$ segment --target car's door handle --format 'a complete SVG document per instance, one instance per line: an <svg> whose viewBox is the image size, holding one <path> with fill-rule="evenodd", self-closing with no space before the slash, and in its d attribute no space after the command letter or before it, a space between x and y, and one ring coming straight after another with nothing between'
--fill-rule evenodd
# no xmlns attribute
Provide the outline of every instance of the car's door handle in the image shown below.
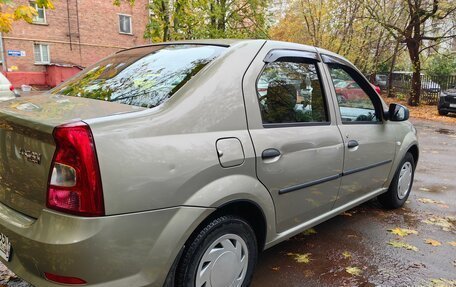
<svg viewBox="0 0 456 287"><path fill-rule="evenodd" d="M348 148L354 148L358 146L359 146L359 145L358 141L354 140L350 140L347 145Z"/></svg>
<svg viewBox="0 0 456 287"><path fill-rule="evenodd" d="M274 148L268 148L262 152L262 159L269 159L277 157L281 155L280 151Z"/></svg>

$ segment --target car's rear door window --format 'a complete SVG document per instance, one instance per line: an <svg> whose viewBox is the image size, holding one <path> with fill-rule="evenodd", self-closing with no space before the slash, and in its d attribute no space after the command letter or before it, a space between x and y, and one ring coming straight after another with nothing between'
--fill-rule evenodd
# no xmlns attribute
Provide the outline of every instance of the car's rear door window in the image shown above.
<svg viewBox="0 0 456 287"><path fill-rule="evenodd" d="M210 62L222 54L226 47L207 45L163 45L137 48L118 53L88 68L78 75L54 89L51 93L102 100L149 108L158 106L169 98Z"/></svg>
<svg viewBox="0 0 456 287"><path fill-rule="evenodd" d="M279 61L266 64L257 81L257 92L263 123L264 125L285 124L314 123L326 123L329 121L327 108L316 62L301 59L298 61Z"/></svg>

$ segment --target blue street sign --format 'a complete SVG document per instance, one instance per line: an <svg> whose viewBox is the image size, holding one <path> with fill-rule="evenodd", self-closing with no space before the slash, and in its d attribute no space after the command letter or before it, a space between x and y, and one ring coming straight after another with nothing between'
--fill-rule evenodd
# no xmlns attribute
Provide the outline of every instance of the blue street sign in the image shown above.
<svg viewBox="0 0 456 287"><path fill-rule="evenodd" d="M8 50L7 53L8 51L8 56L19 57L24 57L26 55L25 51L15 50Z"/></svg>

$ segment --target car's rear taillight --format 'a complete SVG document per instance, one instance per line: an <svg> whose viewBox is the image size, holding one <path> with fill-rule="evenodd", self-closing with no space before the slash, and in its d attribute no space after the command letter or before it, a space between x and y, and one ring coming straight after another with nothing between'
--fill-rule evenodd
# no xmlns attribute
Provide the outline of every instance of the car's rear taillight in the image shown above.
<svg viewBox="0 0 456 287"><path fill-rule="evenodd" d="M9 89L11 90L9 91L14 91L14 86L12 85L10 85Z"/></svg>
<svg viewBox="0 0 456 287"><path fill-rule="evenodd" d="M88 125L83 122L78 122L59 126L55 128L53 134L56 145L56 149L51 167L51 173L49 180L47 199L47 205L49 208L68 213L84 216L101 216L105 214L104 210L103 195L100 172L92 133Z"/></svg>

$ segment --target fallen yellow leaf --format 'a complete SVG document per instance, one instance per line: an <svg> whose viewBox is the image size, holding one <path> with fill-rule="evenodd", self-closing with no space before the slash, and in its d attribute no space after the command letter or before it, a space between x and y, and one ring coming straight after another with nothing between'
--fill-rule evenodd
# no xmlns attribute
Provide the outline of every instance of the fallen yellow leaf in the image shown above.
<svg viewBox="0 0 456 287"><path fill-rule="evenodd" d="M402 248L413 251L418 251L418 248L414 246L404 242L398 241L391 241L387 243L396 248Z"/></svg>
<svg viewBox="0 0 456 287"><path fill-rule="evenodd" d="M360 269L357 267L348 267L344 270L346 270L346 272L354 276L360 276L362 273L361 269Z"/></svg>
<svg viewBox="0 0 456 287"><path fill-rule="evenodd" d="M342 256L346 259L351 258L351 253L347 251L344 251L342 254Z"/></svg>
<svg viewBox="0 0 456 287"><path fill-rule="evenodd" d="M312 228L308 229L301 233L304 235L308 235L317 234L316 230Z"/></svg>
<svg viewBox="0 0 456 287"><path fill-rule="evenodd" d="M403 237L412 234L417 234L419 233L415 230L408 229L404 229L397 227L399 228L389 229L387 230L392 233L401 237Z"/></svg>
<svg viewBox="0 0 456 287"><path fill-rule="evenodd" d="M422 203L429 203L440 204L444 204L444 202L431 199L427 198L419 198L418 201L420 201Z"/></svg>
<svg viewBox="0 0 456 287"><path fill-rule="evenodd" d="M454 222L456 222L456 217L449 216L445 217L433 216L428 219L421 222L423 222L427 224L435 225L441 227L445 231L450 231L450 230L455 228Z"/></svg>
<svg viewBox="0 0 456 287"><path fill-rule="evenodd" d="M439 246L442 244L438 241L433 239L427 239L426 238L425 243L429 244L433 246Z"/></svg>
<svg viewBox="0 0 456 287"><path fill-rule="evenodd" d="M456 247L456 241L452 241L447 243L450 245Z"/></svg>
<svg viewBox="0 0 456 287"><path fill-rule="evenodd" d="M456 280L449 280L441 278L437 279L431 279L431 286L434 287L452 287L456 286Z"/></svg>
<svg viewBox="0 0 456 287"><path fill-rule="evenodd" d="M294 253L287 253L288 256L293 256L295 261L298 263L308 264L312 259L310 258L311 254L311 253L302 254Z"/></svg>

